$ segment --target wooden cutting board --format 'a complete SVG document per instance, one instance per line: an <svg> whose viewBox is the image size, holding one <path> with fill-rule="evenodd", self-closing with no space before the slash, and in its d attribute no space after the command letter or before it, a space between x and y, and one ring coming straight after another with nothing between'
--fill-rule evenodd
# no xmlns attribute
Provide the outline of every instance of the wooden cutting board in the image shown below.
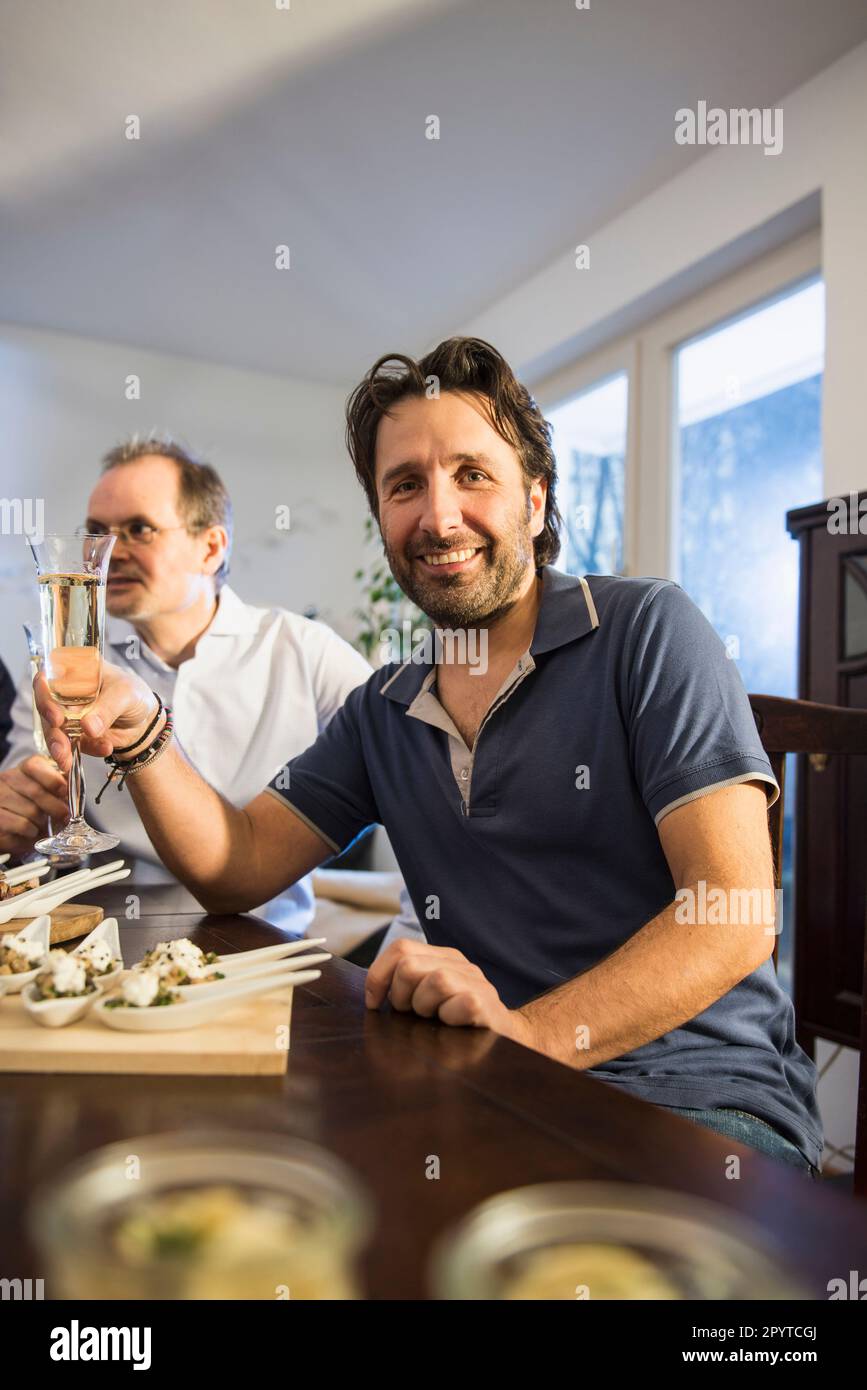
<svg viewBox="0 0 867 1390"><path fill-rule="evenodd" d="M67 903L59 906L51 912L51 935L50 940L52 946L85 935L91 931L103 920L104 912L101 907L78 903ZM19 918L0 926L0 934L19 931L35 918Z"/></svg>
<svg viewBox="0 0 867 1390"><path fill-rule="evenodd" d="M25 1010L20 995L0 995L0 1072L222 1075L278 1075L286 1073L293 989L283 989L245 1001L210 1024L175 1032L129 1033L110 1028L91 1015L65 1028L50 1029L32 1020Z"/></svg>

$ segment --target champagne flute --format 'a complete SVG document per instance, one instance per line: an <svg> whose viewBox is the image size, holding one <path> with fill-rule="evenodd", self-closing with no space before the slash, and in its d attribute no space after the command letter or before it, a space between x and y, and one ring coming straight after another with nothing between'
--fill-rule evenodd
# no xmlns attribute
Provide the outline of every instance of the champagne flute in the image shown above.
<svg viewBox="0 0 867 1390"><path fill-rule="evenodd" d="M30 660L31 682L44 668L43 651L36 637L33 627L29 622L23 624L28 646ZM34 692L32 700L33 739L37 753L56 767L45 738L42 722L37 708ZM49 857L51 864L61 864L79 862L81 857L78 852L66 851L62 853L54 852ZM51 817L48 817L48 836L53 837L54 833Z"/></svg>
<svg viewBox="0 0 867 1390"><path fill-rule="evenodd" d="M44 671L53 699L68 711L64 727L72 749L72 765L68 776L70 820L62 830L36 843L36 849L45 854L59 853L79 857L117 846L119 837L94 830L84 819L85 786L80 753L81 722L98 698L101 689L107 570L115 539L114 535L46 535L41 542L28 541L37 566L40 603Z"/></svg>

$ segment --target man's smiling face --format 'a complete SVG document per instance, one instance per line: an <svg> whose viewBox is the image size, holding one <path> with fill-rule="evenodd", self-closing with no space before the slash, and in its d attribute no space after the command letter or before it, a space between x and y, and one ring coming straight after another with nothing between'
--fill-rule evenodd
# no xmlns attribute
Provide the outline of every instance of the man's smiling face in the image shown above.
<svg viewBox="0 0 867 1390"><path fill-rule="evenodd" d="M492 426L485 397L449 390L436 399L409 397L398 401L379 423L376 442L376 482L380 526L389 567L400 588L440 627L458 628L491 622L513 603L535 569L533 538L543 530L546 489L541 479L527 484L517 452Z"/></svg>

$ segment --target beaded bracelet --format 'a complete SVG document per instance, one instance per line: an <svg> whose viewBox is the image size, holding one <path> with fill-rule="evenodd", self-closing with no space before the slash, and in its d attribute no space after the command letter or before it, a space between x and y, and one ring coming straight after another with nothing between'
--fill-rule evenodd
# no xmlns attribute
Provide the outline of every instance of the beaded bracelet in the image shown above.
<svg viewBox="0 0 867 1390"><path fill-rule="evenodd" d="M103 793L112 782L116 780L118 791L122 790L127 777L141 771L152 764L162 752L172 737L173 729L173 718L171 709L167 706L162 706L166 717L162 729L152 743L144 748L132 758L124 762L118 762L116 755L120 750L104 758L104 762L111 768L108 778L94 800L97 805ZM139 739L130 748L138 747L143 740Z"/></svg>

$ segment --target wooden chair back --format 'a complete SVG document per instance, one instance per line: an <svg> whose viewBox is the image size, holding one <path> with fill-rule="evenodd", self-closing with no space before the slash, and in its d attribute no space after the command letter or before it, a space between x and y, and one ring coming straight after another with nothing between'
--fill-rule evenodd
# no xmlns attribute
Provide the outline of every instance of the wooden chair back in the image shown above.
<svg viewBox="0 0 867 1390"><path fill-rule="evenodd" d="M867 711L765 695L750 695L750 702L759 733L780 787L780 797L769 810L769 824L774 857L775 888L781 888L785 795L785 759L787 753L801 754L812 760L827 760L829 756L867 754ZM865 903L864 964L861 1010L860 1060L856 1123L854 1192L867 1200L867 1046L867 907ZM821 932L822 924L798 921L797 933ZM867 811L865 807L865 832L867 828ZM775 942L774 961L776 965L777 951Z"/></svg>

